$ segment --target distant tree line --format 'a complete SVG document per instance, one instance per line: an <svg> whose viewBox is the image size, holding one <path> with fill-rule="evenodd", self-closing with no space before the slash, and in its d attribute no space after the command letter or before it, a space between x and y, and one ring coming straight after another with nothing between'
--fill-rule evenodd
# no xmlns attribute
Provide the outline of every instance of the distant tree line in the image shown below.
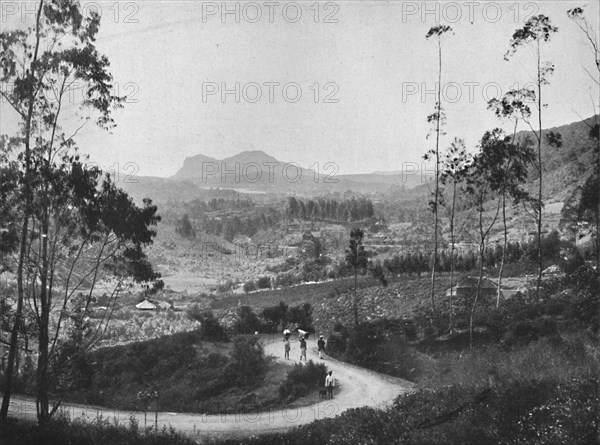
<svg viewBox="0 0 600 445"><path fill-rule="evenodd" d="M529 261L533 264L537 261L537 239L526 243L514 242L508 242L504 253L502 245L495 245L487 247L484 254L484 266L490 268L496 267L501 263L503 255L507 264ZM551 262L559 264L564 269L572 269L583 263L583 258L571 243L560 241L558 231L554 231L542 237L541 245L544 262ZM386 270L393 274L411 273L423 273L431 271L431 255L427 252L399 254L383 260L382 265ZM454 253L454 271L461 272L468 272L475 269L479 263L479 259L476 250ZM450 255L443 249L438 255L437 264L437 271L446 273L451 271ZM566 257L561 256L561 250L569 252Z"/></svg>
<svg viewBox="0 0 600 445"><path fill-rule="evenodd" d="M311 331L314 329L312 322L312 316L313 310L310 303L304 303L300 305L290 307L281 300L278 305L264 308L260 314L267 324L269 326L273 329L277 329L279 327L284 327L290 324L296 324L304 330Z"/></svg>
<svg viewBox="0 0 600 445"><path fill-rule="evenodd" d="M201 217L206 213L225 210L230 210L234 209L239 210L247 210L255 207L255 203L250 199L239 199L211 198L213 199L207 200L196 199L187 204L190 212L194 217Z"/></svg>
<svg viewBox="0 0 600 445"><path fill-rule="evenodd" d="M186 213L175 222L175 230L180 236L190 239L195 239L197 230L217 236L221 236L231 242L238 235L254 236L258 231L270 229L280 222L283 215L273 207L257 206L251 199L235 199L213 198L208 201L197 199L186 204Z"/></svg>
<svg viewBox="0 0 600 445"><path fill-rule="evenodd" d="M247 216L236 215L216 218L205 215L202 219L201 225L204 232L222 237L231 242L238 235L244 235L251 237L261 230L267 230L277 225L281 219L281 214L276 210L270 207L264 210L256 210Z"/></svg>
<svg viewBox="0 0 600 445"><path fill-rule="evenodd" d="M340 201L333 199L317 198L306 201L293 197L289 197L287 211L288 215L293 218L308 219L318 219L322 220L327 219L343 222L363 220L374 216L374 207L372 201L364 197L347 199Z"/></svg>

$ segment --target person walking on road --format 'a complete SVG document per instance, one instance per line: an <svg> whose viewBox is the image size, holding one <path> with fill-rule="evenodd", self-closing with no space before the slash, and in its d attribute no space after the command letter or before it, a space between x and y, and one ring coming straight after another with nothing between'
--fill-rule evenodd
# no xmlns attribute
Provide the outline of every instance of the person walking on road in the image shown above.
<svg viewBox="0 0 600 445"><path fill-rule="evenodd" d="M284 345L285 359L289 360L290 351L291 347L290 342L288 337L286 336L283 341L284 341Z"/></svg>
<svg viewBox="0 0 600 445"><path fill-rule="evenodd" d="M307 360L306 355L306 350L307 346L306 341L304 337L301 337L300 340L300 360L301 362L303 357L305 362Z"/></svg>
<svg viewBox="0 0 600 445"><path fill-rule="evenodd" d="M325 386L327 390L327 394L328 398L333 398L333 389L335 385L335 380L332 376L332 371L329 371L328 375L326 377L325 382Z"/></svg>
<svg viewBox="0 0 600 445"><path fill-rule="evenodd" d="M325 342L323 336L324 335L321 335L317 343L319 355L320 360L321 359L323 359L323 355L325 348Z"/></svg>

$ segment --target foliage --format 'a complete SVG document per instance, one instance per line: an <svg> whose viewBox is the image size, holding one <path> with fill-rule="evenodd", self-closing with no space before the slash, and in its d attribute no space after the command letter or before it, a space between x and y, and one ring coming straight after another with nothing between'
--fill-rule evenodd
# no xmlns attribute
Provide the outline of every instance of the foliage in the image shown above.
<svg viewBox="0 0 600 445"><path fill-rule="evenodd" d="M235 338L233 343L232 362L226 367L225 372L228 379L233 383L240 385L249 385L257 382L263 375L266 368L266 360L263 348L257 336L241 336Z"/></svg>
<svg viewBox="0 0 600 445"><path fill-rule="evenodd" d="M42 428L30 422L10 419L3 426L3 445L61 445L65 444L92 445L101 443L106 444L147 445L193 445L198 443L172 428L164 428L158 431L140 431L137 422L133 421L127 427L114 421L100 417L93 419L81 417L71 419L63 415L54 419Z"/></svg>
<svg viewBox="0 0 600 445"><path fill-rule="evenodd" d="M310 303L305 303L300 305L290 307L287 318L288 321L296 324L303 329L307 331L312 331L314 328L312 319L312 315L313 311Z"/></svg>
<svg viewBox="0 0 600 445"><path fill-rule="evenodd" d="M188 214L186 212L182 217L177 223L175 231L181 236L185 238L192 239L196 238L196 233L190 221Z"/></svg>
<svg viewBox="0 0 600 445"><path fill-rule="evenodd" d="M239 337L232 343L204 341L202 332L198 330L115 347L101 348L77 359L86 365L70 367L69 379L62 382L68 390L65 400L120 409L147 410L149 401L138 398L138 394L149 389L158 393L161 410L184 412L210 412L255 410L259 405L244 398L264 376L267 364L261 345L255 337ZM30 379L28 385L22 388L23 392L30 393L35 389L35 381ZM276 402L276 394L271 394L271 401L266 400L258 403L269 405ZM231 397L229 393L234 387L237 395Z"/></svg>
<svg viewBox="0 0 600 445"><path fill-rule="evenodd" d="M270 306L263 309L260 314L265 322L272 330L280 327L282 328L291 324L294 324L303 329L311 332L314 328L312 318L312 307L309 302L290 307L281 300L277 306Z"/></svg>
<svg viewBox="0 0 600 445"><path fill-rule="evenodd" d="M91 347L103 331L101 321L93 335L61 346L61 330L73 320L76 325L86 318L95 286L101 280L114 287L114 297L127 279L152 282L158 278L142 249L151 243L157 232L151 228L161 221L151 200L144 200L143 208L137 207L129 196L116 186L108 174L104 179L100 170L85 164L86 157L79 154L74 138L81 126L69 137L62 127L64 102L73 84L78 84L85 92L79 108L96 115L96 124L105 129L114 127L112 112L123 105L124 98L113 95L114 87L107 57L100 54L95 46L95 39L99 29L100 17L96 11L85 17L78 2L39 1L33 25L24 30L7 30L0 33L1 81L15 87L1 95L19 116L18 134L11 138L2 137L2 158L13 173L2 177L3 189L8 185L4 178L14 181L7 196L16 210L13 222L21 233L18 257L15 261L18 287L17 308L11 338L5 390L2 407L2 418L6 417L11 388L11 381L24 300L33 308L37 325L37 388L38 418L41 425L55 412L49 405L49 388L61 389L65 376L63 372L73 357ZM56 307L62 308L55 318L52 309ZM71 350L76 343L79 351Z"/></svg>
<svg viewBox="0 0 600 445"><path fill-rule="evenodd" d="M238 310L238 314L239 318L236 323L234 327L236 334L253 334L257 331L261 331L261 323L258 317L250 306L241 306Z"/></svg>
<svg viewBox="0 0 600 445"><path fill-rule="evenodd" d="M135 310L130 311L121 309L119 314L114 314L108 327L103 335L102 340L96 345L109 346L114 346L138 341L142 341L159 338L166 335L171 335L196 330L200 328L198 321L190 319L186 313L167 311L154 314L149 314Z"/></svg>
<svg viewBox="0 0 600 445"><path fill-rule="evenodd" d="M271 280L269 276L261 276L263 277L259 277L256 283L258 289L270 289L271 287Z"/></svg>
<svg viewBox="0 0 600 445"><path fill-rule="evenodd" d="M359 221L373 217L374 213L373 203L368 199L363 197L347 199L340 201L333 199L318 198L314 200L302 201L304 200L289 196L287 213L293 218L329 220L343 222Z"/></svg>
<svg viewBox="0 0 600 445"><path fill-rule="evenodd" d="M198 304L190 305L186 310L187 317L200 323L200 331L202 335L202 338L208 341L228 341L228 337L222 326L220 325L218 320L214 315L212 311L204 311L199 308Z"/></svg>
<svg viewBox="0 0 600 445"><path fill-rule="evenodd" d="M244 292L249 293L254 291L258 289L255 281L251 280L244 283L243 288Z"/></svg>
<svg viewBox="0 0 600 445"><path fill-rule="evenodd" d="M262 318L273 328L276 328L285 324L287 320L288 316L288 305L281 300L278 305L264 308L261 313Z"/></svg>
<svg viewBox="0 0 600 445"><path fill-rule="evenodd" d="M349 244L347 249L345 258L346 264L352 271L354 276L354 290L353 307L355 324L359 324L358 315L359 298L357 294L357 277L359 273L365 273L368 264L367 255L363 244L364 232L359 228L351 230Z"/></svg>
<svg viewBox="0 0 600 445"><path fill-rule="evenodd" d="M327 369L325 365L321 363L316 363L311 360L307 363L296 363L288 373L286 378L279 388L280 397L288 401L292 401L309 393L310 391L318 389L324 386L325 378L327 373Z"/></svg>
<svg viewBox="0 0 600 445"><path fill-rule="evenodd" d="M528 18L523 27L515 30L510 43L510 47L504 56L505 60L512 56L522 47L528 47L534 51L533 58L535 62L535 89L532 93L538 114L538 128L533 132L537 141L537 148L536 159L533 164L537 174L538 190L535 200L531 200L533 213L536 221L536 225L538 245L537 254L538 272L536 292L539 298L542 276L543 264L541 247L543 214L543 176L544 168L542 156L542 132L543 110L549 105L542 102L542 87L549 84L549 76L554 72L554 64L542 60L542 47L541 43L550 41L552 35L558 32L558 28L552 25L549 17L541 14ZM562 144L562 136L558 137L552 133L548 141L555 145ZM529 124L528 117L523 116Z"/></svg>
<svg viewBox="0 0 600 445"><path fill-rule="evenodd" d="M552 381L537 382L533 381L509 383L496 387L455 385L431 390L423 389L399 396L391 408L383 409L365 408L351 409L334 418L317 421L284 433L271 434L245 440L245 444L254 445L323 443L331 445L355 443L368 444L460 444L469 443L486 444L509 443L595 443L598 424L598 379L590 379L558 384ZM225 440L218 443L232 445L238 442ZM544 435L535 437L537 430Z"/></svg>
<svg viewBox="0 0 600 445"><path fill-rule="evenodd" d="M403 338L410 338L414 335L411 329L411 325L392 320L378 320L370 323L363 323L351 329L347 328L340 324L336 326L327 341L328 354L341 360L381 372L408 379L414 379L420 371L420 363L416 352L413 347L406 344Z"/></svg>
<svg viewBox="0 0 600 445"><path fill-rule="evenodd" d="M544 338L524 344L517 344L510 347L489 343L468 354L461 350L454 352L447 348L428 361L417 378L417 383L422 387L443 387L454 384L465 385L485 385L492 375L496 380L503 382L552 380L566 383L575 379L588 379L595 376L600 369L600 362L598 356L598 347L593 336L582 333L567 334L560 338Z"/></svg>
<svg viewBox="0 0 600 445"><path fill-rule="evenodd" d="M241 235L252 237L262 230L268 230L274 227L282 220L283 216L279 210L273 206L258 206L250 200L213 198L208 201L196 200L187 204L187 209L195 220L199 221L195 224L200 227L205 233L220 236L231 242L236 236Z"/></svg>

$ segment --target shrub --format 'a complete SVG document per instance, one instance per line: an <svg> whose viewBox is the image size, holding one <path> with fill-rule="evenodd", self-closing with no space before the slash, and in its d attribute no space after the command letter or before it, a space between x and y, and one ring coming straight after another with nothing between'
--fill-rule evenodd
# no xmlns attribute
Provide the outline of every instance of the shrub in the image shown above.
<svg viewBox="0 0 600 445"><path fill-rule="evenodd" d="M256 284L259 290L260 289L270 289L271 287L271 281L269 276L263 276L258 279Z"/></svg>
<svg viewBox="0 0 600 445"><path fill-rule="evenodd" d="M243 286L243 289L245 293L249 293L258 289L255 282L251 280L246 282L245 282Z"/></svg>
<svg viewBox="0 0 600 445"><path fill-rule="evenodd" d="M288 399L288 401L292 401L304 395L308 394L311 390L315 390L323 386L326 378L327 370L324 364L320 363L316 364L311 360L304 365L300 363L294 365L292 369L288 373L286 379L281 385L279 389L279 394L282 399Z"/></svg>
<svg viewBox="0 0 600 445"><path fill-rule="evenodd" d="M310 303L306 303L297 306L293 306L289 308L288 321L298 324L301 328L305 330L310 331L314 330L312 322L312 308Z"/></svg>
<svg viewBox="0 0 600 445"><path fill-rule="evenodd" d="M280 287L291 286L296 283L296 281L293 273L289 272L282 272L277 274L275 280L275 284L274 282L275 287Z"/></svg>
<svg viewBox="0 0 600 445"><path fill-rule="evenodd" d="M217 292L222 293L226 293L232 290L236 285L235 281L232 280L232 279L228 279L223 282L219 283L217 287Z"/></svg>
<svg viewBox="0 0 600 445"><path fill-rule="evenodd" d="M340 324L334 327L334 331L327 340L327 350L329 354L341 360L381 372L408 379L413 379L419 374L421 366L419 357L415 349L407 344L401 339L407 328L414 325L403 322L384 320L379 320L376 322L364 323L349 329Z"/></svg>
<svg viewBox="0 0 600 445"><path fill-rule="evenodd" d="M236 323L234 327L236 333L241 334L252 334L257 331L261 330L261 323L257 316L254 312L251 307L247 306L241 306L238 311L239 319Z"/></svg>
<svg viewBox="0 0 600 445"><path fill-rule="evenodd" d="M10 419L4 424L2 433L3 443L7 445L62 445L67 444L90 445L101 443L106 444L151 445L190 445L198 443L183 434L175 431L172 427L168 429L164 427L158 431L151 431L141 432L136 420L132 418L129 423L129 427L121 426L115 421L111 423L108 419L100 418L90 420L86 418L79 418L70 420L65 416L57 415L43 428L32 422Z"/></svg>
<svg viewBox="0 0 600 445"><path fill-rule="evenodd" d="M227 366L225 373L228 379L242 385L247 385L256 382L261 379L266 368L266 360L263 348L259 340L256 336L245 336L234 339L232 358L231 364Z"/></svg>
<svg viewBox="0 0 600 445"><path fill-rule="evenodd" d="M277 327L281 324L283 324L287 321L288 311L288 305L281 300L278 305L264 308L261 313L262 318L270 325L273 327Z"/></svg>
<svg viewBox="0 0 600 445"><path fill-rule="evenodd" d="M182 218L176 222L176 232L182 237L190 239L194 239L196 235L195 231L190 221L188 214L184 214Z"/></svg>
<svg viewBox="0 0 600 445"><path fill-rule="evenodd" d="M551 396L529 409L517 424L517 440L521 443L543 444L550 443L590 443L597 443L600 424L600 402L598 380L589 380L585 381L575 380L568 383L558 385L554 390L550 391Z"/></svg>
<svg viewBox="0 0 600 445"><path fill-rule="evenodd" d="M203 339L211 341L228 341L228 337L223 328L211 311L203 311L199 308L198 304L194 304L186 310L186 315L191 319L201 323L200 330Z"/></svg>

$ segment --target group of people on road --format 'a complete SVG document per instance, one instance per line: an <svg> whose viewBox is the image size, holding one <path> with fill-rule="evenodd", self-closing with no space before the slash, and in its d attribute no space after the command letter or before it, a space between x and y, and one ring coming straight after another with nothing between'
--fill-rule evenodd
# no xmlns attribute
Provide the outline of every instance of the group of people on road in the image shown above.
<svg viewBox="0 0 600 445"><path fill-rule="evenodd" d="M307 338L308 340L309 333L301 329L298 329L299 337L298 339L300 348L300 361L304 360L306 363ZM335 386L335 380L332 375L332 371L329 371L326 377L324 386L328 398L333 398L333 389ZM284 347L284 355L285 359L289 360L291 347L290 338L291 333L289 329L285 329L283 332L284 338L283 337ZM317 344L318 351L320 360L324 359L323 355L325 351L326 344L323 335L320 335Z"/></svg>
<svg viewBox="0 0 600 445"><path fill-rule="evenodd" d="M306 353L307 347L307 341L309 333L298 328L299 336L298 340L300 348L300 361L304 360L305 362L307 359ZM283 337L284 347L284 355L285 359L290 359L290 353L291 347L290 338L291 332L287 329L283 331L284 339ZM325 350L325 341L323 335L320 335L317 345L320 359L324 359L323 355Z"/></svg>

